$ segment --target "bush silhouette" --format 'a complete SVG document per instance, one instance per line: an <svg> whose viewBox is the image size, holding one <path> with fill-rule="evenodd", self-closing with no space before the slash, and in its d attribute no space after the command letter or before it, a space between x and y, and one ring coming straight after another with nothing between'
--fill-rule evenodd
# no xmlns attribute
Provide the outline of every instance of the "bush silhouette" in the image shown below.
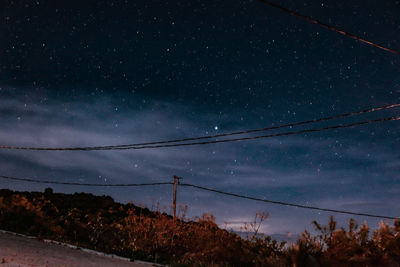
<svg viewBox="0 0 400 267"><path fill-rule="evenodd" d="M260 226L268 217L269 213L256 213L254 221L243 225L242 230L249 233L245 239L233 232L219 228L213 215L205 214L190 220L185 217L186 208L180 205L178 218L174 218L159 209L159 204L154 211L131 204L116 203L111 197L80 193L76 193L72 195L55 193L49 187L44 193L34 192L15 192L8 190L0 190L0 229L52 239L135 259L146 260L178 266L330 266L400 266L400 220L396 220L393 225L381 222L379 229L372 232L365 222L360 226L351 218L347 229L337 227L336 221L331 217L328 225L324 226L314 221L313 225L319 234L313 235L305 230L294 245L285 245L259 233Z"/></svg>

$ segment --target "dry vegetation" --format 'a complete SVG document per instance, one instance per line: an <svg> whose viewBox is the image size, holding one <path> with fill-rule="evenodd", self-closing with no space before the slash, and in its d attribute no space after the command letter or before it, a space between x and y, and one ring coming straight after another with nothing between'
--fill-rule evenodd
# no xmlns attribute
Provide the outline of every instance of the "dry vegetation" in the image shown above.
<svg viewBox="0 0 400 267"><path fill-rule="evenodd" d="M216 224L214 216L205 214L201 217L190 220L185 219L185 210L181 208L180 219L175 219L157 209L152 211L129 204L115 203L111 197L79 193L73 195L55 194L48 188L45 193L31 192L15 192L7 190L0 190L0 229L12 231L65 242L127 257L174 265L203 266L378 266L400 266L400 221L396 221L393 227L382 223L379 229L371 234L367 225L357 226L354 220L350 220L349 229L338 229L332 217L328 227L313 223L320 234L314 236L307 232L303 233L295 245L287 245L258 234L259 227L269 214L257 212L254 222L244 225L244 230L252 232L245 240L236 234L219 228Z"/></svg>

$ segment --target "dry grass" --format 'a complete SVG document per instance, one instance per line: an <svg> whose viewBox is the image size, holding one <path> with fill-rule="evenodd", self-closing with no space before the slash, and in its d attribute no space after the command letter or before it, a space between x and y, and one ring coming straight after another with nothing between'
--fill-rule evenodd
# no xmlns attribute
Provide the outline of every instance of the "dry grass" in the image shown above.
<svg viewBox="0 0 400 267"><path fill-rule="evenodd" d="M314 221L314 225L320 234L314 236L305 231L298 240L296 245L286 247L267 236L260 235L259 230L262 224L268 217L268 213L257 213L253 221L243 225L242 230L251 233L245 240L232 232L218 228L213 215L205 214L192 220L185 218L186 207L179 207L179 218L174 219L159 209L159 205L155 206L153 211L130 204L123 205L115 202L109 197L98 197L88 194L76 194L72 195L54 194L49 189L44 193L13 192L8 190L0 190L0 228L7 230L53 239L127 257L175 265L202 266L378 266L399 266L400 258L400 221L396 221L393 226L383 222L378 230L371 234L366 224L359 226L351 219L348 229L338 229L332 217L328 226L322 226Z"/></svg>

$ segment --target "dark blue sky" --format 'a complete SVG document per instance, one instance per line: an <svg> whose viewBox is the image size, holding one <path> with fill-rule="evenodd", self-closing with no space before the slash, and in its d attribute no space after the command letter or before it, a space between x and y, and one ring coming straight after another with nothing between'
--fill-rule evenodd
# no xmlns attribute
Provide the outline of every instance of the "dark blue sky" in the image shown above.
<svg viewBox="0 0 400 267"><path fill-rule="evenodd" d="M255 1L7 1L0 3L0 144L39 146L65 146L121 144L220 133L321 117L400 101L400 57L345 37ZM181 175L188 182L268 199L347 210L396 216L400 214L399 122L386 122L352 129L253 141L185 148L133 151L77 152L37 152L1 151L0 175L41 178L51 180L91 182L137 182L171 180L173 175ZM281 1L277 3L393 49L400 49L400 1L355 1L347 2L311 0L307 2ZM329 214L233 199L186 188L180 191L179 201L189 206L190 217L212 211L220 223L249 221L256 211L269 211L271 216L263 230L268 233L297 233L309 227L312 220L327 221ZM70 192L83 190L99 194L110 194L119 201L142 202L151 207L152 199L168 206L171 196L170 188L125 189L117 188L82 188L57 186L56 191ZM1 187L29 190L43 190L44 186L2 181ZM398 115L398 109L364 116L358 120ZM368 219L372 227L377 226L377 220ZM349 216L336 216L342 223ZM332 122L351 122L356 119Z"/></svg>

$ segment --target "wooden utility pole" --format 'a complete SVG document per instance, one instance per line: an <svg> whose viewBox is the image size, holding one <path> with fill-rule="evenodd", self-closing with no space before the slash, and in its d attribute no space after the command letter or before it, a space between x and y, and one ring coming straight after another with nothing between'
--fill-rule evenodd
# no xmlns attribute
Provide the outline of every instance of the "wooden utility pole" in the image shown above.
<svg viewBox="0 0 400 267"><path fill-rule="evenodd" d="M174 176L174 183L173 200L173 216L175 220L176 216L176 208L177 192L177 187L179 183L179 180L183 178L177 177L179 176Z"/></svg>

